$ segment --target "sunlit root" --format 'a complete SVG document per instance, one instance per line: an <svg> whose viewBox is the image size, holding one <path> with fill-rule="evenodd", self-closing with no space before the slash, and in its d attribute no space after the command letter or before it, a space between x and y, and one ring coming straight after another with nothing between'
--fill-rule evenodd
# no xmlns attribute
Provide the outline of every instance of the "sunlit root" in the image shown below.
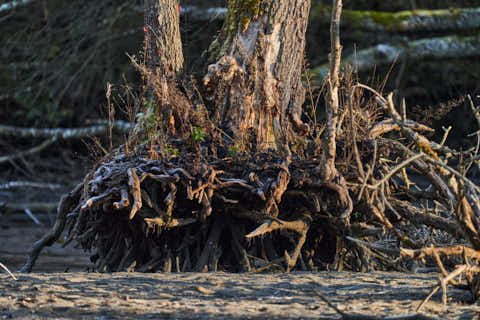
<svg viewBox="0 0 480 320"><path fill-rule="evenodd" d="M128 178L129 176L128 184L130 189L130 193L132 194L134 201L129 216L130 220L133 219L138 210L142 209L142 201L140 185L140 181L136 173L134 168L130 168L127 172L128 172Z"/></svg>
<svg viewBox="0 0 480 320"><path fill-rule="evenodd" d="M463 256L480 261L480 252L466 246L458 245L459 246L443 247L428 247L416 250L400 248L399 253L404 256L417 259L421 259L428 256L433 258L435 254L441 254L447 256L458 256L462 257Z"/></svg>
<svg viewBox="0 0 480 320"><path fill-rule="evenodd" d="M164 221L162 217L158 217L154 218L144 218L144 220L151 229L155 226L162 228L164 227L167 228L179 227L188 225L196 222L196 219L191 218L185 219L177 219L173 218L168 221Z"/></svg>
<svg viewBox="0 0 480 320"><path fill-rule="evenodd" d="M115 209L119 209L122 208L127 207L131 204L130 203L128 191L129 190L125 187L123 187L120 189L120 193L121 197L120 201L114 202L113 205Z"/></svg>
<svg viewBox="0 0 480 320"><path fill-rule="evenodd" d="M85 201L85 203L81 206L81 210L85 210L93 206L93 204L100 201L105 199L106 198L111 196L114 192L118 192L122 190L121 189L116 187L109 189L101 194L97 196L92 197Z"/></svg>
<svg viewBox="0 0 480 320"><path fill-rule="evenodd" d="M378 123L370 130L368 135L370 139L374 139L384 134L388 133L392 131L400 131L401 127L391 119L387 119ZM416 131L431 133L434 133L434 129L410 120L406 121L402 121L402 125Z"/></svg>
<svg viewBox="0 0 480 320"><path fill-rule="evenodd" d="M301 219L293 221L283 221L279 219L270 219L266 221L254 230L245 236L247 238L251 238L264 235L272 232L276 230L289 230L294 231L300 234L304 233L309 227L309 220L311 220L310 215L306 214Z"/></svg>

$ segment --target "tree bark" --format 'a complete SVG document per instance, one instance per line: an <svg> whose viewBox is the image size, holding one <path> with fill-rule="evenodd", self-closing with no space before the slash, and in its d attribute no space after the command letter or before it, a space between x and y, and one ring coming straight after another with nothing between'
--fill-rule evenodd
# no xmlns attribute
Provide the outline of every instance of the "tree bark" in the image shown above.
<svg viewBox="0 0 480 320"><path fill-rule="evenodd" d="M208 66L208 72L204 78L204 83L209 100L213 101L212 110L214 121L224 130L232 135L236 141L242 145L249 143L252 149L261 150L271 149L289 151L289 144L295 143L297 138L308 133L308 126L300 121L301 109L305 96L305 90L301 81L304 60L305 35L310 6L310 1L296 0L279 1L275 0L264 0L252 1L230 0L224 26L219 36L209 49L211 58L217 62Z"/></svg>
<svg viewBox="0 0 480 320"><path fill-rule="evenodd" d="M176 74L182 70L184 61L180 34L179 21L179 7L178 0L145 0L144 9L145 56L146 68L151 71L157 70L166 75L172 75Z"/></svg>

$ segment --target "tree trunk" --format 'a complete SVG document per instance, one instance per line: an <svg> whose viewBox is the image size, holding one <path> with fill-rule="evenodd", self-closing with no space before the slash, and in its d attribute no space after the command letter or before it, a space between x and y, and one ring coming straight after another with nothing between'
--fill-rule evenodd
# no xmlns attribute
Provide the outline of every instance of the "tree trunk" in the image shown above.
<svg viewBox="0 0 480 320"><path fill-rule="evenodd" d="M183 56L179 25L179 9L178 0L145 0L144 7L145 56L145 61L147 69L151 71L159 71L165 75L174 75L183 69Z"/></svg>
<svg viewBox="0 0 480 320"><path fill-rule="evenodd" d="M208 72L204 78L204 83L209 100L215 101L212 107L214 121L225 131L229 133L242 145L248 144L254 150L281 150L289 153L289 145L308 132L308 126L300 121L302 103L305 97L305 90L301 81L304 59L305 35L311 1L297 0L278 1L274 0L245 1L237 0L230 0L225 23L221 33L209 49L211 56L216 62L208 67Z"/></svg>

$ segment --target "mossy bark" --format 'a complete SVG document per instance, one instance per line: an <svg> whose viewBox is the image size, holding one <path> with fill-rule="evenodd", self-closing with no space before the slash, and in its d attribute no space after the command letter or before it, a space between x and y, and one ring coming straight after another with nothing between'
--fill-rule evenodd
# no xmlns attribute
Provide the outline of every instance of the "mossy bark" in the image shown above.
<svg viewBox="0 0 480 320"><path fill-rule="evenodd" d="M216 101L213 105L215 121L241 144L248 142L255 150L282 149L289 153L289 144L293 144L308 131L308 127L300 121L301 107L305 97L305 90L301 81L304 60L305 35L310 7L310 1L296 0L281 1L271 0L253 1L229 0L226 21L220 34L210 48L211 57L215 58L216 62L208 67L208 74L203 78L210 101Z"/></svg>
<svg viewBox="0 0 480 320"><path fill-rule="evenodd" d="M476 29L480 27L480 8L452 8L448 9L428 10L417 10L393 12L375 11L366 11L344 10L341 26L349 28L366 31L399 32L438 32ZM319 4L312 8L312 18L318 24L322 26L328 26L330 22L330 18L331 6L327 6Z"/></svg>

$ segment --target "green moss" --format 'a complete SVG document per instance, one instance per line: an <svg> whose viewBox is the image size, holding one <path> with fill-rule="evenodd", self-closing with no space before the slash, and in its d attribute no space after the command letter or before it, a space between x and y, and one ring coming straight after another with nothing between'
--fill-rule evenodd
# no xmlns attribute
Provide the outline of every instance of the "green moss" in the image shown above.
<svg viewBox="0 0 480 320"><path fill-rule="evenodd" d="M346 10L343 14L343 18L347 25L354 27L356 26L361 27L368 23L372 23L381 27L386 30L391 28L400 26L403 21L409 17L399 15L396 13L385 12L367 11L356 11Z"/></svg>
<svg viewBox="0 0 480 320"><path fill-rule="evenodd" d="M416 16L429 17L441 16L448 15L446 10L425 10L403 11L393 13L391 12L365 11L360 11L344 10L344 18L347 23L354 26L356 25L361 26L370 21L386 30L393 29L401 30L404 23Z"/></svg>
<svg viewBox="0 0 480 320"><path fill-rule="evenodd" d="M448 10L423 10L405 11L393 12L371 11L344 10L342 14L342 21L350 27L356 28L354 27L362 28L369 24L381 30L389 30L393 29L398 30L402 30L402 26L408 21L417 16L427 17L444 16L452 16L453 19L462 13L458 8L456 11ZM330 23L331 6L323 5L317 5L312 8L311 14L314 19L318 19L326 23Z"/></svg>
<svg viewBox="0 0 480 320"><path fill-rule="evenodd" d="M251 20L258 17L260 13L260 7L262 0L230 0L228 9L227 18L227 22L230 27L236 31L246 31Z"/></svg>
<svg viewBox="0 0 480 320"><path fill-rule="evenodd" d="M228 0L228 9L225 21L225 26L222 31L222 35L223 39L221 39L222 43L217 39L213 41L208 50L211 60L216 60L226 52L230 46L233 39L237 33L246 31L252 19L256 19L263 14L262 5L262 0Z"/></svg>

